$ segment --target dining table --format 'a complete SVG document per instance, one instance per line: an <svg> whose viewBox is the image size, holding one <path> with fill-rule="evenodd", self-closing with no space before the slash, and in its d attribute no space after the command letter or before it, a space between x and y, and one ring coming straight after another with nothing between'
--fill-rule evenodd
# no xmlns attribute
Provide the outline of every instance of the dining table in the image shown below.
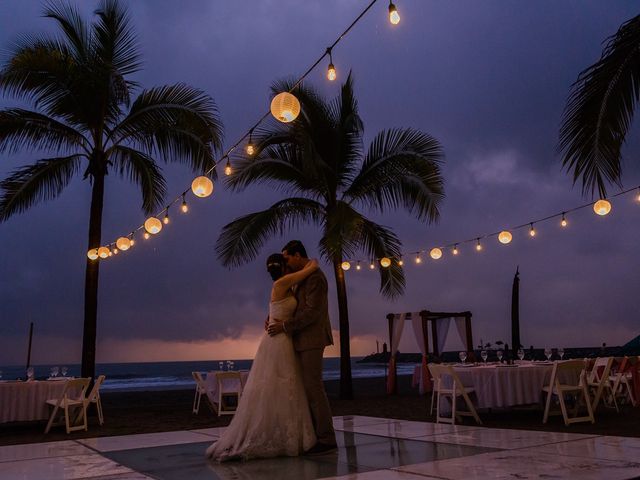
<svg viewBox="0 0 640 480"><path fill-rule="evenodd" d="M59 379L51 380L40 380L18 381L9 380L5 381L0 381L0 423L45 420L49 418L49 411L46 401L50 399L57 399L62 395L66 382L70 379L61 377Z"/></svg>
<svg viewBox="0 0 640 480"><path fill-rule="evenodd" d="M241 370L237 371L240 375L240 380L232 378L226 378L221 381L223 394L226 391L237 391L239 387L244 387L249 375L250 370ZM219 388L216 374L223 372L218 370L216 370L207 372L205 382L208 397L217 402L218 394L218 388ZM224 371L225 374L231 371Z"/></svg>

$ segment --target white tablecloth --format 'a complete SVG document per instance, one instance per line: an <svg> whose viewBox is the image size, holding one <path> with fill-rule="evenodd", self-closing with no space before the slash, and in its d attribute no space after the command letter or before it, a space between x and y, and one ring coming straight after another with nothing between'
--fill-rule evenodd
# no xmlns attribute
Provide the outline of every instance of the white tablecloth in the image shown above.
<svg viewBox="0 0 640 480"><path fill-rule="evenodd" d="M13 381L5 382L0 382L0 423L19 421L25 421L44 420L49 418L49 412L46 404L46 400L60 397L64 388L66 381L62 380L55 381L43 381L17 382Z"/></svg>
<svg viewBox="0 0 640 480"><path fill-rule="evenodd" d="M216 374L219 371L211 371L207 373L205 381L207 390L207 394L211 400L217 402L218 396L218 383L216 378ZM237 391L240 386L244 386L249 375L249 371L242 370L244 371L239 371L241 378L241 385L237 384L239 383L237 379L225 379L222 383L223 392L228 391Z"/></svg>

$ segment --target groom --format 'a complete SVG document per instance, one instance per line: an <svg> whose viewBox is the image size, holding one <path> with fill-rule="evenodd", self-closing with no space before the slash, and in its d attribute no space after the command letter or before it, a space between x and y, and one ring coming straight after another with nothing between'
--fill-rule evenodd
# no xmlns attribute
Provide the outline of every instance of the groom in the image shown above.
<svg viewBox="0 0 640 480"><path fill-rule="evenodd" d="M322 379L322 364L324 347L333 344L331 328L328 312L328 291L326 276L319 269L298 285L295 294L298 303L294 316L283 322L277 320L268 327L268 334L273 336L283 332L291 335L296 353L301 365L303 383L308 401L318 443L304 453L312 455L325 453L336 449L336 440L332 422L332 415ZM306 250L301 241L293 240L285 245L282 252L288 267L292 271L300 271L309 261Z"/></svg>

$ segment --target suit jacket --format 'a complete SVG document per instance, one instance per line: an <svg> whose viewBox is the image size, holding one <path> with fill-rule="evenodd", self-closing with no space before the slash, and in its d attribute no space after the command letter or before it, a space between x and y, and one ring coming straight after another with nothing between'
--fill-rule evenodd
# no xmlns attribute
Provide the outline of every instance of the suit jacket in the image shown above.
<svg viewBox="0 0 640 480"><path fill-rule="evenodd" d="M284 325L286 332L292 336L293 344L296 351L300 351L323 348L334 343L333 340L330 321L328 313L328 291L327 280L320 268L298 285L295 294L298 304L293 318L285 321Z"/></svg>

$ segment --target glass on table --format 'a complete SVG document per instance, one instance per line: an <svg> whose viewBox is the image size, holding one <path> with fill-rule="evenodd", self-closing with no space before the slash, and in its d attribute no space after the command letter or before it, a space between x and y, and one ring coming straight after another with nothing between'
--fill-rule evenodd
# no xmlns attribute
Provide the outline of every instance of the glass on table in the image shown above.
<svg viewBox="0 0 640 480"><path fill-rule="evenodd" d="M63 377L66 377L68 370L66 366L62 366L64 367L61 367L61 372Z"/></svg>
<svg viewBox="0 0 640 480"><path fill-rule="evenodd" d="M56 366L52 368L52 377L54 377L54 378L58 376L60 370L58 366Z"/></svg>
<svg viewBox="0 0 640 480"><path fill-rule="evenodd" d="M0 381L2 378L2 370L0 370Z"/></svg>
<svg viewBox="0 0 640 480"><path fill-rule="evenodd" d="M467 356L467 352L465 351L460 351L459 353L459 357L462 363L465 364L466 362Z"/></svg>
<svg viewBox="0 0 640 480"><path fill-rule="evenodd" d="M563 360L564 353L564 348L561 347L557 349L557 352L560 357L561 360Z"/></svg>
<svg viewBox="0 0 640 480"><path fill-rule="evenodd" d="M504 354L503 350L498 350L497 352L497 356L500 363L502 362L503 354Z"/></svg>
<svg viewBox="0 0 640 480"><path fill-rule="evenodd" d="M488 357L488 352L486 350L482 350L481 353L481 357L483 361L485 364L486 366L486 362Z"/></svg>
<svg viewBox="0 0 640 480"><path fill-rule="evenodd" d="M525 355L524 350L520 348L517 352L517 355L520 361L522 361L524 359Z"/></svg>
<svg viewBox="0 0 640 480"><path fill-rule="evenodd" d="M224 362L222 361L217 362L219 363L219 370L222 371L224 370Z"/></svg>
<svg viewBox="0 0 640 480"><path fill-rule="evenodd" d="M544 353L547 358L547 359L549 362L552 356L552 351L549 347L545 348Z"/></svg>
<svg viewBox="0 0 640 480"><path fill-rule="evenodd" d="M229 364L229 370L234 370L235 365L234 362L235 361L230 361Z"/></svg>
<svg viewBox="0 0 640 480"><path fill-rule="evenodd" d="M30 381L34 379L34 369L33 367L29 367L27 370L27 380Z"/></svg>

